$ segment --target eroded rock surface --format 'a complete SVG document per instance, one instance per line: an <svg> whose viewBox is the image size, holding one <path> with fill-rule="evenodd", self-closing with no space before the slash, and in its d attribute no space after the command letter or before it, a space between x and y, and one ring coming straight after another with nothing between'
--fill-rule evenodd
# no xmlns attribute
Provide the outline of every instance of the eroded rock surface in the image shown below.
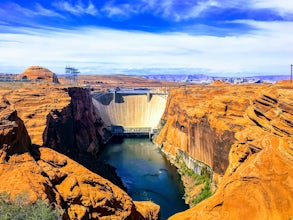
<svg viewBox="0 0 293 220"><path fill-rule="evenodd" d="M205 219L289 219L293 216L292 212L293 204L293 189L292 185L293 173L293 153L292 148L293 122L293 87L277 85L242 85L232 86L195 86L188 88L177 89L171 92L164 119L166 123L156 141L163 145L163 150L170 156L175 157L177 151L182 150L190 156L207 164L213 169L215 177L221 176L217 189L214 195L189 210L172 216L170 220Z"/></svg>
<svg viewBox="0 0 293 220"><path fill-rule="evenodd" d="M13 154L20 154L28 152L31 142L26 129L22 120L17 116L17 112L13 109L7 99L3 98L0 102L0 144L1 160L1 164L10 159Z"/></svg>
<svg viewBox="0 0 293 220"><path fill-rule="evenodd" d="M157 205L149 202L145 203L138 203L138 207L124 191L107 180L93 173L67 157L48 148L33 148L30 144L30 139L22 121L17 116L16 112L9 104L8 100L4 100L0 106L1 125L0 128L0 147L1 151L0 172L0 192L8 192L12 198L21 193L27 193L30 202L34 202L40 198L45 200L64 210L63 217L65 219L131 219L129 220L158 219L159 214Z"/></svg>
<svg viewBox="0 0 293 220"><path fill-rule="evenodd" d="M97 127L95 121L97 116L94 111L90 97L89 91L81 88L72 88L69 90L58 84L36 83L27 82L25 83L4 83L0 85L0 96L9 101L12 108L17 110L19 116L23 121L33 144L50 147L68 156L92 171L101 175L120 187L124 188L121 180L117 175L114 168L97 162L93 155L99 150L100 135L96 131ZM79 98L83 101L74 100Z"/></svg>

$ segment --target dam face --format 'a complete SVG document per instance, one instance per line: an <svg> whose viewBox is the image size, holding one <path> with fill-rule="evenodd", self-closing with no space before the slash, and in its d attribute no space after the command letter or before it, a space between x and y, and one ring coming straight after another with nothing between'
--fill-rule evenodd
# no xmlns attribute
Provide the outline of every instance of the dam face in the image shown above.
<svg viewBox="0 0 293 220"><path fill-rule="evenodd" d="M108 126L112 128L112 133L122 133L127 134L136 133L153 133L157 128L159 124L161 118L164 112L167 100L167 95L162 93L153 93L148 90L119 90L119 91L96 93L93 94L93 102L95 107L102 119L104 123Z"/></svg>

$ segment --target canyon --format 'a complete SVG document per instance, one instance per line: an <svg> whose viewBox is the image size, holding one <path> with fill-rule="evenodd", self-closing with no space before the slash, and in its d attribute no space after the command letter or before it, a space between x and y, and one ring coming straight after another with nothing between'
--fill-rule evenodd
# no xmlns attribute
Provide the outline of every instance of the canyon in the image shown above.
<svg viewBox="0 0 293 220"><path fill-rule="evenodd" d="M65 210L62 218L69 219L159 219L159 207L151 202L135 202L122 190L123 186L120 179L115 174L115 169L99 164L95 160L105 141L105 129L112 124L135 126L153 126L158 123L159 133L154 136L154 141L166 155L170 161L175 161L180 157L188 167L199 173L207 169L211 172L211 188L213 195L190 209L172 216L169 220L206 219L290 219L293 215L292 211L293 203L293 149L292 145L293 125L293 86L287 81L274 84L252 84L234 85L218 82L208 85L198 85L170 86L167 100L159 96L155 96L147 102L147 95L123 96L123 103L114 103L112 98L90 96L90 89L63 86L64 81L60 79L61 84L49 82L21 82L1 83L0 88L0 95L2 99L0 107L1 122L0 131L1 155L0 168L0 191L8 191L13 197L24 190L29 192L31 203L39 197ZM92 76L87 82L93 82L93 90L105 92L106 87L100 78ZM121 77L116 80L112 75L112 84L120 85ZM141 117L141 110L149 112L149 116ZM135 87L135 81L127 83L129 87ZM153 82L149 81L145 85L149 85ZM155 85L165 85L161 82ZM139 86L144 85L141 80Z"/></svg>
<svg viewBox="0 0 293 220"><path fill-rule="evenodd" d="M27 193L29 197L29 201L33 203L38 199L42 199L63 210L63 219L159 219L159 207L151 202L135 202L122 189L117 186L121 183L113 168L95 163L95 153L101 139L95 122L98 120L93 108L89 91L81 88L70 88L45 82L15 82L1 84L1 129L0 139L1 147L0 180L1 184L0 191L8 193L14 199L18 194ZM114 177L111 182L100 176L99 171L110 179ZM79 164L82 162L95 172L92 172Z"/></svg>

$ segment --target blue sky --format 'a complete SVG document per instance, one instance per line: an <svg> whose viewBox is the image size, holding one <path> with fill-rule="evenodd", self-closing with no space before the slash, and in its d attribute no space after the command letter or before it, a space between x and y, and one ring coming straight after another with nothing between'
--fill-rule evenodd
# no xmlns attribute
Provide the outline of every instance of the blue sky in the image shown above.
<svg viewBox="0 0 293 220"><path fill-rule="evenodd" d="M30 65L42 65L57 73L64 73L65 65L71 65L79 69L83 74L140 73L202 73L221 76L233 75L290 74L290 65L293 61L293 1L285 0L169 0L56 0L49 1L41 0L32 1L22 0L13 1L6 0L0 0L0 72L20 73Z"/></svg>

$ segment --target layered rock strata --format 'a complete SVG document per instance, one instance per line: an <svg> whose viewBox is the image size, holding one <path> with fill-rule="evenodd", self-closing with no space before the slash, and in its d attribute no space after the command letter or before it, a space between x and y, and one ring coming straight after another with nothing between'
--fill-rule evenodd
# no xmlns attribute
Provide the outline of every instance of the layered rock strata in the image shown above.
<svg viewBox="0 0 293 220"><path fill-rule="evenodd" d="M25 127L22 121L17 115L16 111L11 107L9 102L6 98L0 105L0 114L1 118L0 135L0 192L6 192L10 194L11 198L15 198L17 194L27 193L29 198L29 202L33 203L38 199L42 199L60 208L64 211L62 219L128 219L132 220L159 219L159 207L153 203L147 202L146 203L140 202L136 205L126 193L116 186L98 175L93 173L67 157L49 148L38 148L31 146L31 142Z"/></svg>
<svg viewBox="0 0 293 220"><path fill-rule="evenodd" d="M219 86L196 86L185 89L176 89L170 93L168 107L165 113L165 124L157 140L163 147L164 151L170 156L175 157L177 150L183 151L193 158L202 161L212 168L215 176L221 176L221 181L217 182L218 188L214 195L189 210L172 216L170 220L205 219L288 219L292 218L293 198L292 180L293 176L293 153L292 148L293 122L293 92L292 87L285 87L270 85L246 85L228 86L223 85Z"/></svg>
<svg viewBox="0 0 293 220"><path fill-rule="evenodd" d="M52 148L66 155L85 166L92 171L101 175L120 187L124 188L121 179L117 176L114 168L108 165L98 163L94 156L97 152L99 148L100 136L96 131L100 129L96 121L99 118L94 111L92 104L90 95L88 90L79 88L72 88L68 89L56 84L34 83L26 82L24 83L6 83L0 85L0 95L9 101L12 107L18 111L18 115L22 118L33 144Z"/></svg>
<svg viewBox="0 0 293 220"><path fill-rule="evenodd" d="M99 152L100 140L101 138L98 132L97 126L95 126L95 122L99 119L94 110L92 101L91 97L89 93L86 89L78 88L68 88L68 94L71 99L71 103L60 110L52 110L47 118L47 124L43 136L44 141L43 145L55 149L60 152L68 155L72 158L78 157L80 153L89 152L87 153Z"/></svg>

